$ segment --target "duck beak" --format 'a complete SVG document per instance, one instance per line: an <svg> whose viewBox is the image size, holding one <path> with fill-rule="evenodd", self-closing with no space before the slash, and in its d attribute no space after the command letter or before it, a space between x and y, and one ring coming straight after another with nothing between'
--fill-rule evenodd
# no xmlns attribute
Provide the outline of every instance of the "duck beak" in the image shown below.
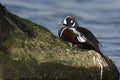
<svg viewBox="0 0 120 80"><path fill-rule="evenodd" d="M63 25L63 22L61 22L57 24Z"/></svg>
<svg viewBox="0 0 120 80"><path fill-rule="evenodd" d="M58 25L61 25L63 23L58 23Z"/></svg>
<svg viewBox="0 0 120 80"><path fill-rule="evenodd" d="M59 27L65 27L63 23L59 23L57 24L61 26Z"/></svg>

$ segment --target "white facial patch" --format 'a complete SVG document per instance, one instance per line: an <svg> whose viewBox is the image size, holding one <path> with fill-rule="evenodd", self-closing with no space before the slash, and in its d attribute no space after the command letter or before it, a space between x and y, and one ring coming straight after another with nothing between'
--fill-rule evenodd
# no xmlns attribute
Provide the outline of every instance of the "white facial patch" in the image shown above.
<svg viewBox="0 0 120 80"><path fill-rule="evenodd" d="M65 24L67 24L66 17L63 21L63 24L67 25Z"/></svg>
<svg viewBox="0 0 120 80"><path fill-rule="evenodd" d="M71 23L73 23L73 20L71 20Z"/></svg>
<svg viewBox="0 0 120 80"><path fill-rule="evenodd" d="M73 34L74 32L77 36L78 41L84 43L82 42L86 42L86 38L83 36L82 36L80 32L79 32L74 28L68 28L73 31Z"/></svg>

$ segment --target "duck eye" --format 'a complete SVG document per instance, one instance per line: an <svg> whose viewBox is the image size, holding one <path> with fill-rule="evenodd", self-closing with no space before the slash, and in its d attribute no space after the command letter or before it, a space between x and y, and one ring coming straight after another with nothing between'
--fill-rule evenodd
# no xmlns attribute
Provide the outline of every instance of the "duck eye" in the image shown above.
<svg viewBox="0 0 120 80"><path fill-rule="evenodd" d="M71 20L71 23L73 23L73 20Z"/></svg>

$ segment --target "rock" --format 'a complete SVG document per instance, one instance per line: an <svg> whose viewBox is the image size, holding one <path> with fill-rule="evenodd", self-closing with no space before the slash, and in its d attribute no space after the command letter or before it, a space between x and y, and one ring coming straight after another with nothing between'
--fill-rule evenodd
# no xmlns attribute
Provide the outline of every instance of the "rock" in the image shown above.
<svg viewBox="0 0 120 80"><path fill-rule="evenodd" d="M19 17L6 10L6 8L0 4L0 79L4 80L5 79L17 80L21 79L21 80L25 79L37 80L35 79L42 80L118 80L119 76L119 73L116 67L112 61L108 58L107 57L103 58L97 53L96 52L94 56L94 51L91 51L80 49L74 46L71 48L68 44L67 42L62 41L56 37L47 29L30 21Z"/></svg>

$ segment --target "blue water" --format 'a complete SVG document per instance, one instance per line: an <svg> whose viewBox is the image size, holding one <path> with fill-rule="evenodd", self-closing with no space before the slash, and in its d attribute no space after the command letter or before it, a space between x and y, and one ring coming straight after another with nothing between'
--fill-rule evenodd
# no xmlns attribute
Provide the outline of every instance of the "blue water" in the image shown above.
<svg viewBox="0 0 120 80"><path fill-rule="evenodd" d="M56 36L57 36L57 32L59 27L58 23L60 23L63 18L68 15L72 15L75 16L78 21L78 22L80 25L85 27L92 31L101 43L102 45L101 49L105 55L112 59L120 71L120 0L0 0L0 2L6 6L8 10L15 14L20 16L21 17L26 18L38 24L45 26Z"/></svg>

